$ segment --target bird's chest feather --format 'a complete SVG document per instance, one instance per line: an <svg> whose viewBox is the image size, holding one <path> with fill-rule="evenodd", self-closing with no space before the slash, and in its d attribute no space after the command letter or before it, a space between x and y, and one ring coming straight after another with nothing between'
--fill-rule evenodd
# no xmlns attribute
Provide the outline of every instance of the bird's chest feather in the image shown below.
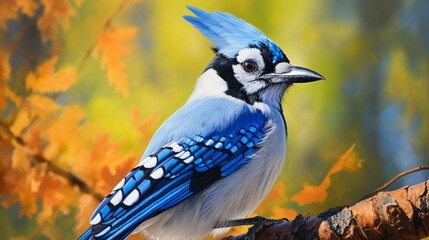
<svg viewBox="0 0 429 240"><path fill-rule="evenodd" d="M283 165L286 151L286 128L281 114L275 113L266 123L268 130L263 140L258 146L258 151L252 156L252 160L231 176L231 178L226 179L224 184L236 186L231 195L225 194L225 201L231 202L231 212L235 212L236 216L232 216L232 218L242 218L251 214L262 201L269 192L280 173Z"/></svg>
<svg viewBox="0 0 429 240"><path fill-rule="evenodd" d="M252 214L269 192L280 173L282 168L285 156L286 136L286 126L282 114L276 110L267 108L264 114L267 114L267 120L265 124L266 131L263 140L257 144L257 151L251 156L248 163L226 178L223 179L214 184L202 193L196 206L200 206L206 213L205 215L220 222L232 219L240 219Z"/></svg>

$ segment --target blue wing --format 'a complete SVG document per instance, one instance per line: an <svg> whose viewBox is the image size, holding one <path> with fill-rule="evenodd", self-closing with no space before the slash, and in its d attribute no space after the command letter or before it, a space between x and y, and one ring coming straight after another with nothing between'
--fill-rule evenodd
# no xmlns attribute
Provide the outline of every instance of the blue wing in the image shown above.
<svg viewBox="0 0 429 240"><path fill-rule="evenodd" d="M194 134L193 136L187 136L176 142L172 142L162 147L156 152L151 154L144 159L126 176L102 202L91 217L92 235L97 239L123 239L144 221L166 210L232 173L248 162L250 156L256 152L257 144L261 142L266 132L266 118L261 112L249 114L243 114L234 121L228 131L211 133L203 135Z"/></svg>

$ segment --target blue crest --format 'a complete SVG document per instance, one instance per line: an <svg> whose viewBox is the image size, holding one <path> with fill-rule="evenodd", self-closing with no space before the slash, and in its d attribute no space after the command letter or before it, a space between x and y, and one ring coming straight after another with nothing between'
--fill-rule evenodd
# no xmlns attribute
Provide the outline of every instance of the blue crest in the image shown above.
<svg viewBox="0 0 429 240"><path fill-rule="evenodd" d="M229 58L234 58L240 50L252 46L260 46L263 44L268 47L273 57L273 62L274 64L286 58L284 54L276 44L268 38L260 31L253 26L243 20L236 17L228 13L224 13L216 11L210 13L191 6L187 6L188 9L196 15L196 17L190 16L184 16L185 20L189 22L194 26L214 44L219 53L221 53Z"/></svg>

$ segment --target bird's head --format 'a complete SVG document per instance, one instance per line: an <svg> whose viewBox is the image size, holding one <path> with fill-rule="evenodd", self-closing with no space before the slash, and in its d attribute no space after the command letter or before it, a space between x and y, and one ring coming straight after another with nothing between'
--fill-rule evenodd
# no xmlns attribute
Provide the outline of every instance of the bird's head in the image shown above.
<svg viewBox="0 0 429 240"><path fill-rule="evenodd" d="M214 48L216 55L212 61L211 61L198 81L196 89L190 99L190 101L197 98L211 96L228 95L239 99L251 104L258 102L263 102L272 105L279 105L282 97L286 89L294 83L310 82L324 79L321 75L311 70L301 67L291 65L289 60L283 52L276 44L257 29L248 23L228 13L223 13L216 11L211 13L192 7L187 8L197 16L185 16L184 18L194 26L214 44Z"/></svg>

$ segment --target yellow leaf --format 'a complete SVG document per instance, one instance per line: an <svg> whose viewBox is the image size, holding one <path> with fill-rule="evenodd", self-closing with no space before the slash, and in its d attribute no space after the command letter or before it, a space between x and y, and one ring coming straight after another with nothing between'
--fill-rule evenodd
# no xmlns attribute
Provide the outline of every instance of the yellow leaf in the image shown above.
<svg viewBox="0 0 429 240"><path fill-rule="evenodd" d="M326 198L328 194L327 190L331 183L331 179L330 179L332 175L341 171L358 171L361 167L363 161L354 150L355 146L356 145L352 145L343 155L341 155L337 161L327 174L320 185L314 185L304 184L304 188L299 192L294 195L291 199L296 202L300 205L304 205L316 202L323 202Z"/></svg>
<svg viewBox="0 0 429 240"><path fill-rule="evenodd" d="M30 123L31 121L31 117L28 111L29 110L25 108L21 108L18 113L16 118L10 129L16 136L19 136L21 134L22 130L26 128Z"/></svg>
<svg viewBox="0 0 429 240"><path fill-rule="evenodd" d="M44 93L61 92L66 90L75 83L77 79L76 72L72 67L65 67L55 72L55 66L58 60L58 56L54 56L37 67L36 72L32 72L27 75L26 80L26 84L27 88L36 92L40 93Z"/></svg>
<svg viewBox="0 0 429 240"><path fill-rule="evenodd" d="M109 82L109 84L114 86L115 90L121 92L124 96L128 96L128 86L127 77L124 71L125 65L123 61L124 56L132 50L128 42L134 38L137 32L135 28L127 27L129 28L118 29L110 28L106 30L99 33L97 45L94 49L93 54L94 57L97 58L101 55L101 67L107 70L107 74Z"/></svg>
<svg viewBox="0 0 429 240"><path fill-rule="evenodd" d="M41 0L41 4L43 5L43 12L42 16L38 20L37 25L41 34L43 42L46 42L51 39L51 40L56 39L56 37L59 27L66 29L68 28L70 18L75 15L75 11L67 0Z"/></svg>
<svg viewBox="0 0 429 240"><path fill-rule="evenodd" d="M32 17L34 16L35 12L38 8L39 7L38 2L37 2L34 0L17 0L17 6L21 9L22 13L26 14L27 16Z"/></svg>

